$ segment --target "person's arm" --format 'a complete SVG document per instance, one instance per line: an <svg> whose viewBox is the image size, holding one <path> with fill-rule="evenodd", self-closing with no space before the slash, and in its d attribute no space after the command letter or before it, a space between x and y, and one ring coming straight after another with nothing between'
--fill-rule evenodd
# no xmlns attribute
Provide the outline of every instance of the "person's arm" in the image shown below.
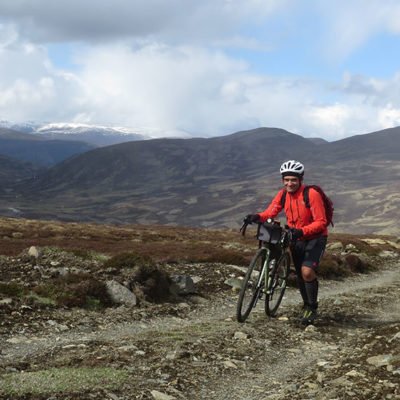
<svg viewBox="0 0 400 400"><path fill-rule="evenodd" d="M262 212L258 214L260 217L261 222L265 222L268 218L274 218L281 212L283 208L281 204L281 199L283 194L283 190L285 190L286 189L282 189L274 198L267 208Z"/></svg>
<svg viewBox="0 0 400 400"><path fill-rule="evenodd" d="M302 229L304 236L310 236L318 234L323 232L326 228L328 223L325 212L325 208L322 197L317 191L310 187L309 192L310 210L313 218L313 222L308 225L303 227Z"/></svg>

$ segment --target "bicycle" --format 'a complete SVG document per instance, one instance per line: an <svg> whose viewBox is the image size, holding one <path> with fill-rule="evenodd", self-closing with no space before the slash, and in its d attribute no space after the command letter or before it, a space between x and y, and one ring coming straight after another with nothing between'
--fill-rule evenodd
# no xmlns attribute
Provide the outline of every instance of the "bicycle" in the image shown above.
<svg viewBox="0 0 400 400"><path fill-rule="evenodd" d="M280 222L269 219L264 223L258 223L257 233L256 237L259 241L259 248L257 252L250 263L242 283L237 304L237 310L236 315L238 322L245 322L250 313L260 299L265 295L265 312L269 317L274 317L282 300L287 285L287 281L289 274L291 257L289 248L290 242L290 232L286 225L284 229L280 226ZM243 236L249 223L245 221L240 230Z"/></svg>

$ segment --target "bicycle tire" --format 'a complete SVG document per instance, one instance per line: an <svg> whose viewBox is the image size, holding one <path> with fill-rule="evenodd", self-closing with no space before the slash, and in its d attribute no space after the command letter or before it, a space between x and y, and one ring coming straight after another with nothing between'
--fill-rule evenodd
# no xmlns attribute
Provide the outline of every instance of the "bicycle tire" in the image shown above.
<svg viewBox="0 0 400 400"><path fill-rule="evenodd" d="M286 251L277 261L269 272L268 287L266 292L265 303L265 311L268 316L274 317L280 305L286 289L288 276L289 276L290 264L290 256Z"/></svg>
<svg viewBox="0 0 400 400"><path fill-rule="evenodd" d="M264 278L261 283L261 286L257 288L257 282L267 255L267 250L262 248L258 250L250 263L245 276L242 283L237 304L237 309L236 313L237 321L242 323L246 320L255 304L256 301L260 295L262 289L264 285Z"/></svg>

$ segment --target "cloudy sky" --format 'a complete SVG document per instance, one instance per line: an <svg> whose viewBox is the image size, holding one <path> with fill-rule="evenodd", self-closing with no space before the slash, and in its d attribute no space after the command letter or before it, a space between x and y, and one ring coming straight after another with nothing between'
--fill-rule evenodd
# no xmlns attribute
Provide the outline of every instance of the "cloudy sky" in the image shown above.
<svg viewBox="0 0 400 400"><path fill-rule="evenodd" d="M0 119L16 122L32 121L69 122L147 129L167 135L183 132L197 136L214 136L262 126L283 128L306 137L318 136L331 140L400 125L400 1L393 0L252 0L0 0Z"/></svg>

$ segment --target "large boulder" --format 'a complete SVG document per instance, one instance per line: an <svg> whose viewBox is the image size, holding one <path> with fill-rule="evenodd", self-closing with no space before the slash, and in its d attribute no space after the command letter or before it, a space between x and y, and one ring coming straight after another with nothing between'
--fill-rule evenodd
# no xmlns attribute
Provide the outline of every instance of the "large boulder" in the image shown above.
<svg viewBox="0 0 400 400"><path fill-rule="evenodd" d="M120 305L124 305L132 307L137 305L137 299L135 294L133 293L126 287L114 280L106 281L107 292L114 304Z"/></svg>

